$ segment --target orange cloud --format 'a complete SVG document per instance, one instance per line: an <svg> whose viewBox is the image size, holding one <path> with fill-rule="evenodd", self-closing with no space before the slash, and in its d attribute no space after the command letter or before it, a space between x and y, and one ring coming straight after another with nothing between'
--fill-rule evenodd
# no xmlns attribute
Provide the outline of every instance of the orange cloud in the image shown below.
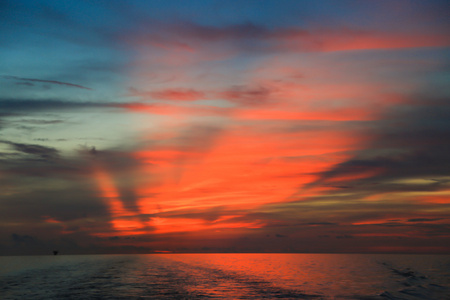
<svg viewBox="0 0 450 300"><path fill-rule="evenodd" d="M294 194L297 201L333 193L337 189L314 185L321 176L352 157L355 151L363 149L374 136L363 136L358 127L350 127L351 123L380 120L387 109L407 100L396 92L408 86L401 82L395 86L368 73L353 73L354 65L348 72L346 63L336 62L332 65L325 64L315 57L309 62L293 61L292 57L272 59L262 57L242 74L224 65L223 72L216 72L204 62L243 53L227 43L234 40L263 41L268 52L322 52L375 49L391 49L446 45L449 40L438 34L433 35L386 33L373 31L276 29L272 30L251 26L212 28L188 24L178 33L167 27L167 36L156 41L145 40L145 36L136 37L140 66L136 66L134 82L146 84L145 70L158 69L169 78L168 74L172 75L170 82L158 81L148 93L131 88L130 95L145 99L173 101L170 105L158 103L130 103L116 105L131 112L166 116L168 126L159 129L159 136L142 135L142 147L130 154L141 164L133 171L136 179L134 189L140 214L150 216L146 224L125 223L134 217L120 206L120 196L111 194L111 186L100 176L104 199L108 199L114 226L129 231L145 228L155 233L169 233L265 226L265 222L226 216L242 215L242 211L259 209L265 205L291 201ZM334 184L377 176L382 169L360 170L325 178L323 183ZM193 136L186 137L176 133L195 130L194 124L214 124L220 117L222 121L220 131L212 137ZM207 212L215 209L221 210L216 222L194 215L184 216L183 212ZM228 101L228 106L201 105L199 100ZM303 123L319 125L302 129ZM170 123L173 118L179 118L179 122Z"/></svg>
<svg viewBox="0 0 450 300"><path fill-rule="evenodd" d="M319 173L342 161L346 156L339 153L353 149L358 146L358 138L347 132L337 132L277 134L265 134L263 140L256 132L238 130L228 131L217 138L211 149L204 153L194 153L179 151L139 151L134 156L142 162L140 178L148 178L149 182L136 188L141 212L151 214L173 211L181 211L190 209L199 210L216 207L226 207L225 211L233 209L242 210L256 208L269 203L283 202L301 186L314 181ZM195 222L196 227L210 228L215 226Z"/></svg>
<svg viewBox="0 0 450 300"><path fill-rule="evenodd" d="M169 89L153 91L141 91L134 89L130 89L130 96L133 96L143 98L143 100L150 99L166 100L177 101L193 101L198 100L205 99L205 94L200 91L192 89L187 89L180 88L176 89Z"/></svg>
<svg viewBox="0 0 450 300"><path fill-rule="evenodd" d="M275 33L271 38L280 42L279 49L295 51L321 51L325 52L386 49L394 49L424 47L442 47L450 45L450 40L446 34L435 33L431 34L427 33L419 33L384 32L371 30L354 30L350 29L330 30L313 30L308 32L293 28L295 29L281 30Z"/></svg>
<svg viewBox="0 0 450 300"><path fill-rule="evenodd" d="M429 47L441 47L450 45L450 41L447 35L431 34L433 35L425 34L415 34L383 33L370 32L368 33L346 34L335 36L325 36L323 45L319 47L323 51L338 51L359 50L382 49L395 49L406 48Z"/></svg>
<svg viewBox="0 0 450 300"><path fill-rule="evenodd" d="M320 111L286 111L278 110L250 109L237 111L236 118L255 120L311 120L334 121L362 121L375 120L378 116L378 112L365 109L349 108L341 108L339 109L324 109Z"/></svg>

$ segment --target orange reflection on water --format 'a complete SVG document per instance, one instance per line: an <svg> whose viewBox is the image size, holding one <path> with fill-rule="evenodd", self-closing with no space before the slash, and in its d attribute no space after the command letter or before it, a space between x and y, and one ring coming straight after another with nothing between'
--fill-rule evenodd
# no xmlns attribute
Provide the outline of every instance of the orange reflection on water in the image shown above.
<svg viewBox="0 0 450 300"><path fill-rule="evenodd" d="M190 292L194 293L199 291L212 297L222 298L225 294L227 298L236 299L257 299L259 295L255 295L254 291L263 291L267 297L268 293L279 296L287 291L296 292L305 298L310 299L305 295L311 295L311 298L324 297L340 295L349 295L354 292L355 285L359 288L359 293L365 295L378 295L381 287L374 283L385 276L383 267L370 256L338 254L240 254L232 254L157 254L147 256L150 262L154 256L174 262L195 277L198 284L189 286ZM297 298L293 293L290 297Z"/></svg>

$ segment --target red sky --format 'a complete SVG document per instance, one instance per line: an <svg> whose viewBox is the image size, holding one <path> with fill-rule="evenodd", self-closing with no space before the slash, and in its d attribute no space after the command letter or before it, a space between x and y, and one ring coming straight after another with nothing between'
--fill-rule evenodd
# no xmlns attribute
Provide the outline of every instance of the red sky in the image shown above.
<svg viewBox="0 0 450 300"><path fill-rule="evenodd" d="M193 1L182 7L168 3L115 2L92 4L69 2L68 6L51 2L5 3L5 22L0 28L9 36L0 52L8 61L1 71L0 131L0 254L41 254L57 249L67 253L241 252L370 252L449 253L450 172L448 78L449 25L445 13L449 7L445 1L313 2L268 1L259 5L229 1L205 3Z"/></svg>

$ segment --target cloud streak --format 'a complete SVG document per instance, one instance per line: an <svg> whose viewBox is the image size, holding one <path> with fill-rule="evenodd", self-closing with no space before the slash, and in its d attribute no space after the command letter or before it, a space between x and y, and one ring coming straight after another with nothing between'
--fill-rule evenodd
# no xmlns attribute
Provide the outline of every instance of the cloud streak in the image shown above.
<svg viewBox="0 0 450 300"><path fill-rule="evenodd" d="M91 90L93 89L84 86L71 83L64 82L52 80L46 80L30 78L17 77L17 76L4 75L0 77L2 77L6 79L16 80L22 83L27 84L34 82L51 84L60 85L71 87L79 88L82 89Z"/></svg>
<svg viewBox="0 0 450 300"><path fill-rule="evenodd" d="M58 153L57 149L51 147L47 147L39 145L33 144L29 144L15 143L10 141L0 140L0 144L1 143L9 145L15 150L22 153L34 155L44 159L54 159L58 157Z"/></svg>
<svg viewBox="0 0 450 300"><path fill-rule="evenodd" d="M113 104L105 102L81 102L64 100L42 99L0 99L0 110L8 112L30 112L66 110L75 109L90 108L94 108L117 107L118 105Z"/></svg>
<svg viewBox="0 0 450 300"><path fill-rule="evenodd" d="M204 58L211 57L212 52L218 53L226 49L229 54L247 53L258 54L292 52L326 52L399 49L429 47L445 47L450 45L450 40L443 29L432 33L419 31L415 32L385 31L373 29L360 29L343 26L339 28L312 28L292 27L270 28L259 24L247 23L236 24L225 26L206 26L191 22L186 22L181 25L163 24L156 26L160 31L140 34L129 39L131 44L145 45L170 52L176 51L187 54L204 53ZM216 48L222 45L222 49Z"/></svg>

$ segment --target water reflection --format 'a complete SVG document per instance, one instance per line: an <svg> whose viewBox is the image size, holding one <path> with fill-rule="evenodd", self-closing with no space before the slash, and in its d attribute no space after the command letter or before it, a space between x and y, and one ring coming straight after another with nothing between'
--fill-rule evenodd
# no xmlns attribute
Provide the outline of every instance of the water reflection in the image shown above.
<svg viewBox="0 0 450 300"><path fill-rule="evenodd" d="M387 299L408 299L414 295L415 299L445 299L450 292L450 256L399 255L295 254L154 254L150 255L98 255L76 256L20 257L0 257L0 265L8 267L0 275L0 299L203 299Z"/></svg>
<svg viewBox="0 0 450 300"><path fill-rule="evenodd" d="M364 295L376 295L385 289L386 283L384 279L385 273L381 265L375 264L366 256L330 255L304 254L300 255L296 254L209 254L205 255L193 254L185 254L181 255L163 255L164 258L176 261L180 264L187 264L191 270L196 270L194 276L198 278L203 275L215 279L211 281L221 283L216 286L212 285L210 280L204 280L202 286L194 286L193 289L207 290L210 295L218 296L222 294L227 294L232 290L240 290L239 296L235 294L231 297L244 297L256 294L268 296L272 294L291 296L324 297L338 295L347 295L358 290ZM366 269L368 265L372 265L370 269Z"/></svg>

